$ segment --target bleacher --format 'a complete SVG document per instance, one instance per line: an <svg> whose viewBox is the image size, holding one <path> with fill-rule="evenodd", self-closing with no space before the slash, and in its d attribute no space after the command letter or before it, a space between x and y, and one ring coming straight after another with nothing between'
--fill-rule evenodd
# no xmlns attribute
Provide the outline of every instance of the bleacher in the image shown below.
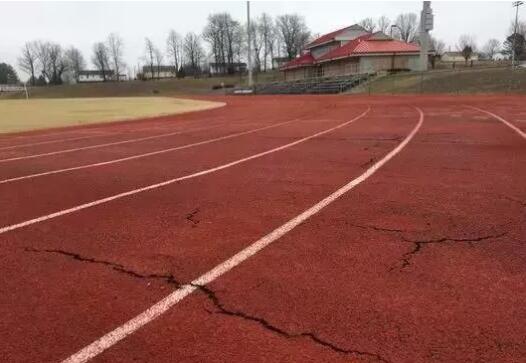
<svg viewBox="0 0 526 363"><path fill-rule="evenodd" d="M367 80L372 75L368 74L355 74L357 75L352 75L332 77L324 77L300 80L276 82L256 85L254 89L254 93L259 94L334 94L347 91Z"/></svg>

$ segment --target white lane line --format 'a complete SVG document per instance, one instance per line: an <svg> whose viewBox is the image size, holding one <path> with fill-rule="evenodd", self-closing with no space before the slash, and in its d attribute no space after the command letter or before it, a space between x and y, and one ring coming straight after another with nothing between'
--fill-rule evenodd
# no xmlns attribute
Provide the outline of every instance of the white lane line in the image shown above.
<svg viewBox="0 0 526 363"><path fill-rule="evenodd" d="M180 130L173 132L138 138L130 139L114 142L93 145L75 148L67 149L44 153L23 156L3 159L0 159L0 163L8 162L12 161L30 159L41 157L61 154L68 153L85 150L93 149L111 146L126 144L155 139L167 137L186 133L190 132L203 130L210 129L215 127L219 127L221 125L216 125L207 127L185 130Z"/></svg>
<svg viewBox="0 0 526 363"><path fill-rule="evenodd" d="M525 139L526 139L526 133L508 121L501 117L491 112L487 111L483 109L468 105L466 106L468 107L491 116L500 121L512 129Z"/></svg>
<svg viewBox="0 0 526 363"><path fill-rule="evenodd" d="M417 108L419 115L419 121L406 138L394 149L362 174L327 197L266 235L188 284L182 286L137 316L98 339L63 361L62 363L81 363L86 362L93 358L169 310L172 307L196 290L201 286L207 285L271 244L313 216L374 174L379 169L401 151L409 142L419 130L424 120L424 115L421 109Z"/></svg>
<svg viewBox="0 0 526 363"><path fill-rule="evenodd" d="M363 117L369 112L370 108L351 120L345 122L336 126L284 145L256 154L215 167L191 174L132 190L83 204L29 220L0 228L0 234L4 233L55 218L98 205L102 204L132 195L162 187L181 181L216 172L272 153L286 149L314 138L328 133L345 126Z"/></svg>
<svg viewBox="0 0 526 363"><path fill-rule="evenodd" d="M8 150L18 148L22 148L27 147L47 144L64 142L73 141L90 138L97 137L103 137L115 135L120 133L108 133L106 134L95 134L83 136L75 137L60 139L56 139L38 142L24 144L20 144L8 146L0 147L0 151L4 150Z"/></svg>
<svg viewBox="0 0 526 363"><path fill-rule="evenodd" d="M267 126L245 131L235 133L198 142L183 145L146 153L133 155L128 157L121 158L73 167L54 170L6 179L0 180L0 184L5 184L16 181L34 178L49 175L62 173L72 171L95 167L103 166L136 159L157 155L175 151L194 147L237 137L273 128L298 121L300 119L295 119ZM220 126L212 126L216 128ZM212 127L206 128L211 129Z"/></svg>

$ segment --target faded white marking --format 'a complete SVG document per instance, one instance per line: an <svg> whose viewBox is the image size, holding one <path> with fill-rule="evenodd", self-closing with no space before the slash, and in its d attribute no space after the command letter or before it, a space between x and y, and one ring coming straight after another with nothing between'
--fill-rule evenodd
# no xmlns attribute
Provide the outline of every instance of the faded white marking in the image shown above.
<svg viewBox="0 0 526 363"><path fill-rule="evenodd" d="M102 162L88 164L72 167L54 170L6 179L0 180L0 184L4 184L17 181L55 174L101 166L109 165L122 162L157 155L175 151L189 148L229 139L265 130L298 121L298 118L280 123L245 131L235 133L202 141L170 148L155 151L141 154L134 155L127 157L110 160ZM206 128L207 130L215 127L219 127L219 125ZM192 130L188 130L187 132L200 130L202 129L194 129Z"/></svg>
<svg viewBox="0 0 526 363"><path fill-rule="evenodd" d="M346 193L370 177L404 148L419 130L424 120L424 113L418 107L419 121L406 138L394 149L362 174L327 197L284 224L258 240L228 259L194 280L189 284L185 284L137 316L82 349L61 363L81 363L86 362L93 358L169 310L172 307L196 290L201 286L207 285L257 253L292 230L305 221L316 214Z"/></svg>
<svg viewBox="0 0 526 363"><path fill-rule="evenodd" d="M369 108L358 116L350 120L336 126L284 145L225 164L198 172L140 188L121 193L66 209L42 216L29 220L0 228L0 234L21 228L72 213L98 205L103 204L132 195L166 186L176 182L189 179L219 171L272 153L286 149L314 138L328 133L345 126L363 117L369 112Z"/></svg>
<svg viewBox="0 0 526 363"><path fill-rule="evenodd" d="M214 125L216 126L184 130L180 130L173 132L162 134L144 137L125 140L114 142L93 145L75 148L60 150L55 151L51 152L42 153L10 158L0 159L0 163L8 162L12 161L30 159L61 154L68 153L85 150L94 149L125 144L155 139L177 135L200 130L210 129L214 127L219 127L219 125Z"/></svg>
<svg viewBox="0 0 526 363"><path fill-rule="evenodd" d="M106 134L98 134L88 135L76 137L49 140L43 141L24 144L20 144L8 146L0 147L0 150L8 150L17 148L21 148L41 145L48 144L64 142L73 141L90 138L97 137L101 137L112 136L117 134L119 133L110 133Z"/></svg>
<svg viewBox="0 0 526 363"><path fill-rule="evenodd" d="M491 112L487 111L483 109L468 105L467 107L468 107L491 116L500 121L512 129L525 139L526 139L526 133L508 121L501 117Z"/></svg>

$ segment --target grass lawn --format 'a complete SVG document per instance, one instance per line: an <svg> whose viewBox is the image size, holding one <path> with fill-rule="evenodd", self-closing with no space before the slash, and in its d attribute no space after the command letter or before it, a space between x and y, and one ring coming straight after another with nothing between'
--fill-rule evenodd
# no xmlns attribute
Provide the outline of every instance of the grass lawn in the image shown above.
<svg viewBox="0 0 526 363"><path fill-rule="evenodd" d="M467 68L456 70L445 70L431 71L423 74L416 72L404 73L382 77L375 80L364 86L360 91L365 93L368 92L378 94L422 93L465 94L496 93L526 93L526 71L522 69L512 71L508 68L489 68L471 69Z"/></svg>
<svg viewBox="0 0 526 363"><path fill-rule="evenodd" d="M115 82L85 83L69 85L67 84L55 86L31 87L28 89L30 99L39 98L68 98L91 97L155 97L159 96L166 97L182 97L190 95L195 95L224 94L226 90L213 90L213 87L221 84L239 86L247 86L247 80L245 76L233 75L235 76L193 78L153 80L143 81L135 80L123 82ZM269 71L253 75L256 83L264 83L282 79L284 76L277 71ZM25 92L18 92L14 93L0 94L0 99L21 99L25 98Z"/></svg>
<svg viewBox="0 0 526 363"><path fill-rule="evenodd" d="M8 133L39 129L107 122L142 118L181 113L221 107L224 103L162 97L109 97L107 98L78 98L11 100L0 100L0 133Z"/></svg>

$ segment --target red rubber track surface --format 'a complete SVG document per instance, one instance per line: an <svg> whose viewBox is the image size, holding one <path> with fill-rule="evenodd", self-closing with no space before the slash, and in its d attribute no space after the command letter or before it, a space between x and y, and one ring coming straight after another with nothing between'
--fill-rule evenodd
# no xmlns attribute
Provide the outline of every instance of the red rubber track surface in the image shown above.
<svg viewBox="0 0 526 363"><path fill-rule="evenodd" d="M0 234L0 317L0 361L13 362L57 362L69 356L139 314L182 284L191 281L322 199L363 172L397 146L416 125L419 115L414 106L420 107L425 115L423 126L408 145L373 176L267 248L193 295L92 360L99 362L305 361L414 362L517 362L526 360L526 291L524 283L526 275L526 141L503 123L465 105L472 105L493 112L524 131L526 112L523 97L386 97L312 96L210 98L228 103L224 108L171 117L0 137L0 159L142 137L181 130L181 135L0 164L0 179L98 162L173 147L288 121L294 122L214 143L130 161L0 185L0 228L139 187L204 170L280 146L349 121L371 106L371 111L364 117L344 127L294 146L217 172L131 196ZM2 150L1 147L83 136L88 138Z"/></svg>

